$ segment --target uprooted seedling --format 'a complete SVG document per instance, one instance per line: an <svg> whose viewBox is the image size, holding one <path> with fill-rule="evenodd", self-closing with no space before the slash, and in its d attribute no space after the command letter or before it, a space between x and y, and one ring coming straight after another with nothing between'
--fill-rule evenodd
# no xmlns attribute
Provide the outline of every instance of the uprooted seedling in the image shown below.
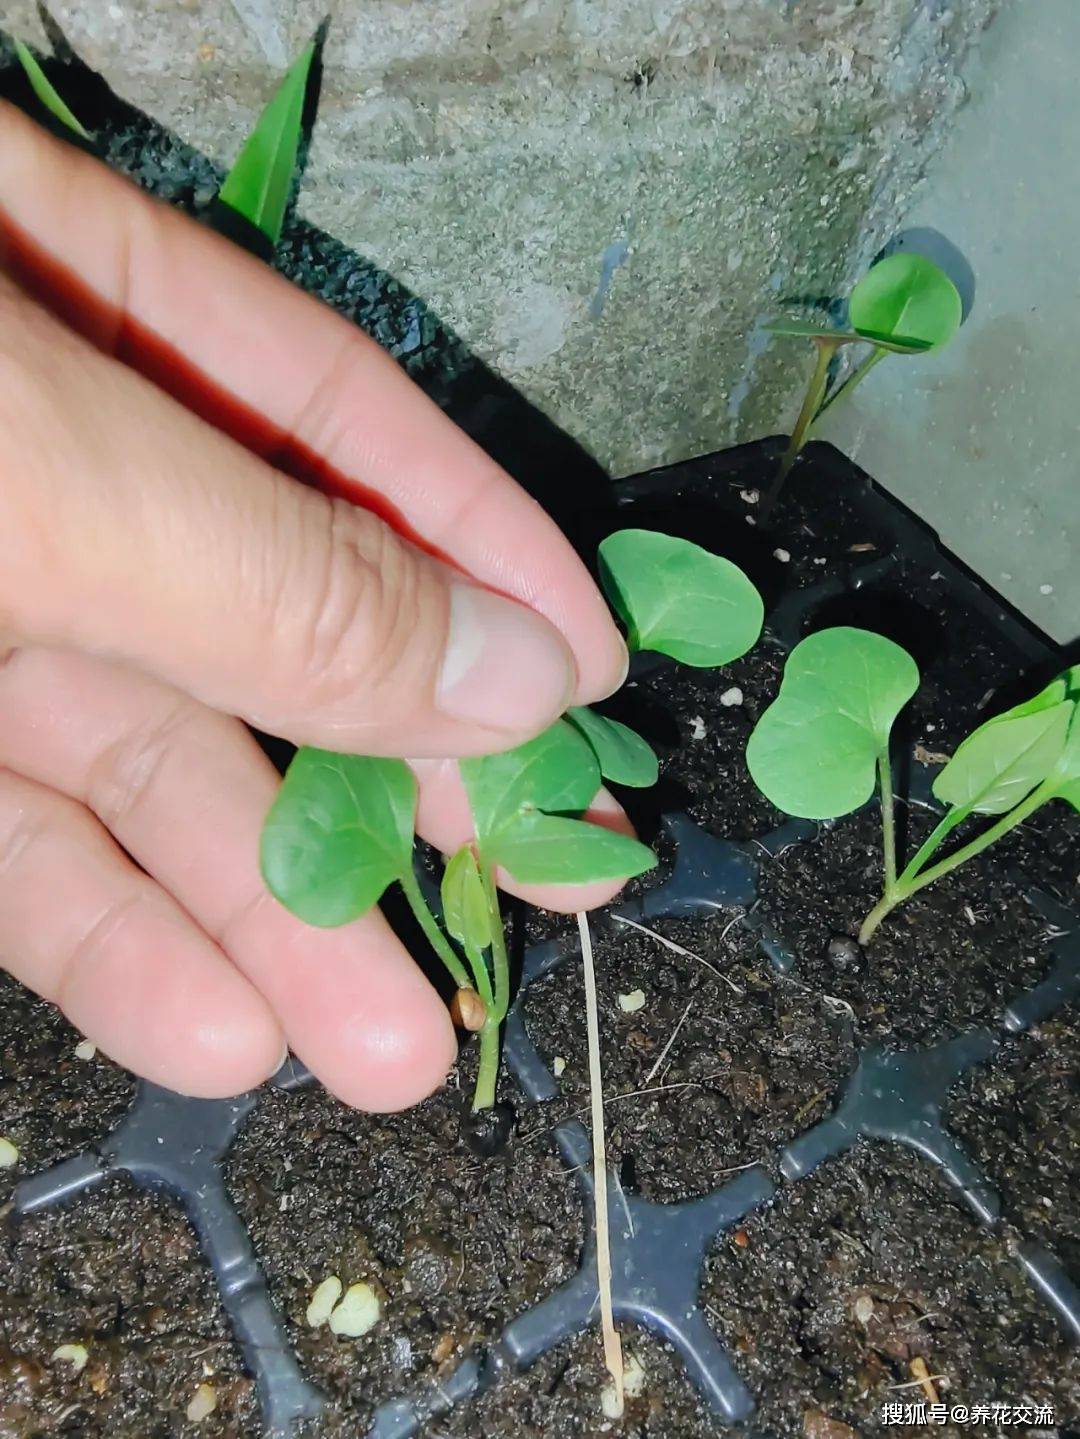
<svg viewBox="0 0 1080 1439"><path fill-rule="evenodd" d="M929 259L918 254L898 253L876 263L854 287L848 300L849 331L801 320L779 319L765 327L775 334L807 338L815 345L816 359L797 421L772 483L762 502L760 515L766 518L779 496L790 471L822 414L850 393L887 354L916 355L940 349L952 338L962 321L962 300L950 277ZM869 347L869 353L842 382L829 391L832 364L842 347L855 344Z"/></svg>
<svg viewBox="0 0 1080 1439"><path fill-rule="evenodd" d="M750 774L767 798L787 814L810 819L831 819L851 813L879 792L883 831L884 878L881 897L860 925L859 942L867 945L884 918L902 902L978 854L1052 800L1063 799L1080 811L1080 665L1065 671L1034 698L986 721L964 740L933 783L933 794L947 806L944 815L905 867L898 871L890 751L892 724L920 684L916 663L902 648L881 635L842 626L813 634L796 646L789 657L778 697L762 715L747 745ZM981 816L995 821L948 855L939 858L941 848L959 826Z"/></svg>

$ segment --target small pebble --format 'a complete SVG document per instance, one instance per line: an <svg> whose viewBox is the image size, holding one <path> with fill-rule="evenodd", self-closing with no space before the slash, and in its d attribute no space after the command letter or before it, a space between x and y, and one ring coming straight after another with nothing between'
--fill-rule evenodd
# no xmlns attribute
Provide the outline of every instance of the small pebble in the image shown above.
<svg viewBox="0 0 1080 1439"><path fill-rule="evenodd" d="M562 1076L566 1068L566 1061L564 1057L560 1056L556 1056L553 1060L553 1073L557 1078Z"/></svg>
<svg viewBox="0 0 1080 1439"><path fill-rule="evenodd" d="M83 1039L75 1048L75 1056L82 1061L89 1061L94 1059L97 1053L96 1046L91 1041Z"/></svg>
<svg viewBox="0 0 1080 1439"><path fill-rule="evenodd" d="M9 1168L15 1165L19 1158L19 1151L16 1145L9 1139L5 1137L0 1137L0 1168Z"/></svg>
<svg viewBox="0 0 1080 1439"><path fill-rule="evenodd" d="M306 1323L312 1327L320 1327L328 1321L334 1308L340 1299L343 1291L342 1281L335 1275L331 1275L323 1280L314 1290L306 1312Z"/></svg>
<svg viewBox="0 0 1080 1439"><path fill-rule="evenodd" d="M782 548L778 548L773 551L773 557L781 563L789 563L791 558L790 552Z"/></svg>
<svg viewBox="0 0 1080 1439"><path fill-rule="evenodd" d="M332 1332L340 1336L352 1338L360 1337L370 1331L379 1320L381 1313L381 1303L373 1288L367 1282L351 1285L329 1318L329 1326Z"/></svg>
<svg viewBox="0 0 1080 1439"><path fill-rule="evenodd" d="M642 989L636 989L627 993L618 995L618 1003L621 1010L625 1013L634 1013L643 1008L646 1002L646 997Z"/></svg>
<svg viewBox="0 0 1080 1439"><path fill-rule="evenodd" d="M691 739L695 741L699 741L705 737L707 733L707 728L703 720L700 716L696 716L691 719Z"/></svg>
<svg viewBox="0 0 1080 1439"><path fill-rule="evenodd" d="M829 958L840 971L856 972L863 967L863 952L857 941L849 936L835 934L828 943L827 952Z"/></svg>
<svg viewBox="0 0 1080 1439"><path fill-rule="evenodd" d="M875 1306L871 1297L867 1294L861 1294L856 1300L854 1308L855 1317L859 1323L865 1326L873 1316Z"/></svg>
<svg viewBox="0 0 1080 1439"><path fill-rule="evenodd" d="M217 1395L215 1389L210 1385L205 1383L198 1386L186 1410L186 1417L190 1422L197 1423L210 1416L215 1410L217 1406Z"/></svg>
<svg viewBox="0 0 1080 1439"><path fill-rule="evenodd" d="M1039 590L1040 594L1045 596L1053 593L1054 586L1050 584L1041 584Z"/></svg>
<svg viewBox="0 0 1080 1439"><path fill-rule="evenodd" d="M740 687L732 686L723 692L720 696L720 704L726 707L732 707L742 705L744 696Z"/></svg>
<svg viewBox="0 0 1080 1439"><path fill-rule="evenodd" d="M74 1373L80 1373L87 1364L89 1356L86 1347L80 1343L67 1343L59 1346L53 1351L51 1358L53 1362L63 1362L69 1364Z"/></svg>
<svg viewBox="0 0 1080 1439"><path fill-rule="evenodd" d="M740 497L746 504L753 505L758 504L761 495L757 489L745 489L740 491Z"/></svg>

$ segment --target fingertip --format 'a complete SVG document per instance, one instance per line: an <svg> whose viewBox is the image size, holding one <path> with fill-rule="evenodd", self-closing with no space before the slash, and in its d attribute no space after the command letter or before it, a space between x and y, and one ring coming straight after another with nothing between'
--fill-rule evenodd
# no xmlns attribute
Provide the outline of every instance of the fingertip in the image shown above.
<svg viewBox="0 0 1080 1439"><path fill-rule="evenodd" d="M391 1113L409 1108L430 1096L442 1085L457 1055L456 1039L448 1011L428 985L428 999L410 1006L386 1006L351 1016L320 1042L317 1052L300 1056L330 1091L349 1106L371 1113Z"/></svg>
<svg viewBox="0 0 1080 1439"><path fill-rule="evenodd" d="M581 672L574 700L575 704L592 704L607 698L622 688L629 673L630 656L626 641L612 622L601 657L592 665Z"/></svg>
<svg viewBox="0 0 1080 1439"><path fill-rule="evenodd" d="M192 1097L212 1099L229 1097L259 1087L280 1068L287 1053L283 1032L265 1004L261 1003L234 1009L229 1015L198 1024L186 1037L177 1036L180 1041L164 1067L164 1078L160 1081L175 1091Z"/></svg>
<svg viewBox="0 0 1080 1439"><path fill-rule="evenodd" d="M141 966L149 983L135 977L124 953L107 956L65 985L61 1003L71 1021L113 1060L151 1082L192 1097L212 1099L235 1095L259 1086L280 1066L286 1038L267 1002L207 943L185 935L182 955L177 944L163 961Z"/></svg>

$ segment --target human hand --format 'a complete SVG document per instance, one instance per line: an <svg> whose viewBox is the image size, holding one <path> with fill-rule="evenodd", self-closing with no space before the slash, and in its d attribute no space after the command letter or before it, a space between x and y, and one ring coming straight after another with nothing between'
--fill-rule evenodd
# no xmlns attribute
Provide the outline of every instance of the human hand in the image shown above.
<svg viewBox="0 0 1080 1439"><path fill-rule="evenodd" d="M286 1043L342 1100L371 1110L405 1107L438 1086L455 1054L447 1010L377 912L335 931L307 928L270 897L258 872L258 837L279 779L241 720L292 741L345 751L420 756L419 832L448 851L470 832L456 767L439 758L505 749L537 733L568 706L608 695L624 678L627 652L591 579L551 520L362 333L226 242L159 204L0 102L0 961L117 1061L152 1080L194 1095L221 1096L255 1085L278 1068ZM518 890L533 902L570 911L607 900L615 886ZM300 455L333 480L334 498L288 477L275 465ZM592 816L625 828L622 810L602 791Z"/></svg>

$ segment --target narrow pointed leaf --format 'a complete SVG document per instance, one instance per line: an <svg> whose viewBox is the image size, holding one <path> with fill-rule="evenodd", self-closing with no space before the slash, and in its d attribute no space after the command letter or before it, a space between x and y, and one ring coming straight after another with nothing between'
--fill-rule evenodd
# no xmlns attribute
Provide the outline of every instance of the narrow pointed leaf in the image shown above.
<svg viewBox="0 0 1080 1439"><path fill-rule="evenodd" d="M60 122L83 139L90 140L91 136L76 117L45 74L36 58L23 41L16 39L14 44L17 55L35 94L44 107Z"/></svg>
<svg viewBox="0 0 1080 1439"><path fill-rule="evenodd" d="M900 340L881 335L851 331L842 331L818 324L790 319L780 319L768 323L764 328L771 332L787 336L834 341L840 345L856 343L861 344L870 344L894 353L908 354L924 352L933 347L928 343L918 340Z"/></svg>
<svg viewBox="0 0 1080 1439"><path fill-rule="evenodd" d="M980 814L1005 814L1051 774L1063 753L1074 705L1066 701L1032 712L999 716L984 724L964 740L932 785L935 796L949 805Z"/></svg>
<svg viewBox="0 0 1080 1439"><path fill-rule="evenodd" d="M756 784L773 804L790 815L823 820L849 813L867 801L875 789L877 758L887 751L892 724L919 684L916 662L899 646L877 633L840 626L810 635L794 648L787 662L779 695L761 716L747 747L747 765Z"/></svg>
<svg viewBox="0 0 1080 1439"><path fill-rule="evenodd" d="M491 921L482 880L472 846L467 844L457 851L446 864L442 880L441 893L444 923L450 936L466 947L482 951L490 946L492 940Z"/></svg>
<svg viewBox="0 0 1080 1439"><path fill-rule="evenodd" d="M1080 664L1072 667L1060 677L1066 687L1067 697L1073 704L1073 713L1065 745L1052 777L1057 789L1058 797L1065 800L1080 812Z"/></svg>
<svg viewBox="0 0 1080 1439"><path fill-rule="evenodd" d="M658 772L658 762L655 754L644 738L622 723L599 714L587 707L572 707L567 713L567 721L577 728L593 749L603 777L611 782L631 787L648 787L656 783Z"/></svg>
<svg viewBox="0 0 1080 1439"><path fill-rule="evenodd" d="M632 877L656 866L658 860L650 849L631 837L588 822L534 812L520 817L498 835L492 847L491 858L520 882L541 884L587 883Z"/></svg>
<svg viewBox="0 0 1080 1439"><path fill-rule="evenodd" d="M629 529L613 533L599 547L601 577L607 597L625 624L631 650L654 650L695 667L714 667L727 663L746 653L760 637L764 611L760 595L745 573L731 562L688 541L645 530Z"/></svg>
<svg viewBox="0 0 1080 1439"><path fill-rule="evenodd" d="M926 349L939 348L951 339L961 323L963 309L960 295L952 281L944 271L924 256L911 253L897 253L875 264L853 289L849 301L849 318L854 331L876 343Z"/></svg>
<svg viewBox="0 0 1080 1439"><path fill-rule="evenodd" d="M286 908L310 924L327 927L340 925L359 917L377 903L386 888L411 866L417 785L409 767L401 760L343 755L312 748L301 748L294 758L262 829L261 868L267 887Z"/></svg>
<svg viewBox="0 0 1080 1439"><path fill-rule="evenodd" d="M591 803L601 784L600 768L591 746L575 728L561 719L535 739L504 753L460 761L460 771L466 788L478 840L485 853L497 834L522 813L537 810L553 813L580 813Z"/></svg>
<svg viewBox="0 0 1080 1439"><path fill-rule="evenodd" d="M292 65L265 109L222 186L218 199L259 229L276 245L280 238L296 168L307 91L316 45L312 40Z"/></svg>

